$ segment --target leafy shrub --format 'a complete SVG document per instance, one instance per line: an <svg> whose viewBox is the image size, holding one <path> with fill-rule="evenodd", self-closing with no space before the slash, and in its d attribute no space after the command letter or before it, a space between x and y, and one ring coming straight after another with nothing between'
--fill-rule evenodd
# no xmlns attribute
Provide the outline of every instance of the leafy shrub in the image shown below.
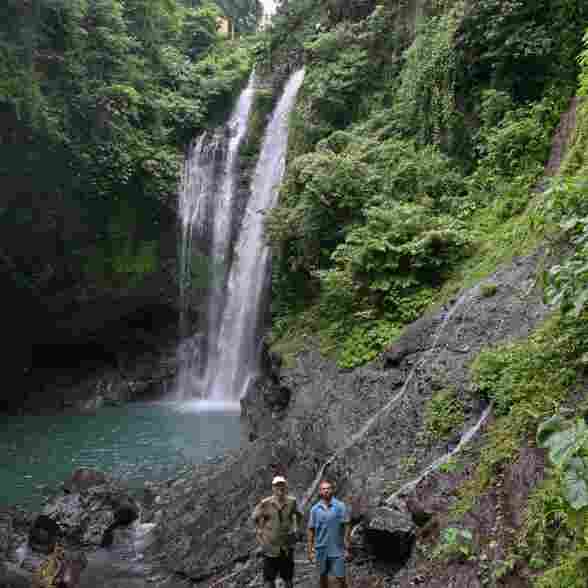
<svg viewBox="0 0 588 588"><path fill-rule="evenodd" d="M543 100L530 106L509 110L509 99L502 93L491 91L484 94L481 111L482 126L478 134L477 151L479 158L479 165L472 175L467 179L469 199L484 205L498 199L499 215L505 219L521 211L529 200L530 190L542 170L548 155L551 143L551 133L557 123L561 106L561 102L548 96Z"/></svg>
<svg viewBox="0 0 588 588"><path fill-rule="evenodd" d="M444 15L429 19L418 32L413 43L406 53L406 61L400 76L400 84L394 102L394 111L399 130L406 136L414 137L420 145L434 144L452 147L457 137L461 137L459 130L463 122L455 103L455 68L456 64L453 39L459 21L455 11L451 11Z"/></svg>
<svg viewBox="0 0 588 588"><path fill-rule="evenodd" d="M464 408L454 388L448 388L438 392L431 398L426 407L425 412L425 428L428 436L432 441L436 441L444 439L453 431L463 424L464 420Z"/></svg>
<svg viewBox="0 0 588 588"><path fill-rule="evenodd" d="M504 2L500 0L482 0L475 2L468 2L455 36L455 43L459 64L458 92L462 95L474 100L477 89L492 87L506 91L519 103L538 99L554 80L559 85L573 83L576 74L574 61L588 14L588 8L582 0L561 1L541 0L531 3L519 0ZM552 36L553 29L562 31L562 35Z"/></svg>
<svg viewBox="0 0 588 588"><path fill-rule="evenodd" d="M579 95L584 96L588 95L588 28L583 37L584 49L579 56L578 61L582 69L579 78Z"/></svg>
<svg viewBox="0 0 588 588"><path fill-rule="evenodd" d="M540 447L547 448L550 462L556 467L563 487L563 494L568 504L573 510L578 511L588 507L588 426L583 418L579 418L573 422L568 422L560 416L553 416L542 423L537 432L537 442Z"/></svg>
<svg viewBox="0 0 588 588"><path fill-rule="evenodd" d="M548 449L549 462L554 468L553 473L531 497L526 515L523 539L520 544L521 553L531 559L530 563L534 569L548 568L542 575L538 576L534 584L538 588L583 587L588 579L588 560L587 555L588 537L586 533L588 518L588 470L586 463L588 452L588 428L584 419L566 420L559 416L554 416L542 422L537 431L537 444Z"/></svg>
<svg viewBox="0 0 588 588"><path fill-rule="evenodd" d="M566 335L561 335L561 349L554 348L549 344L551 337L546 337L541 331L532 335L526 343L512 343L495 350L483 351L473 363L474 377L481 395L494 402L495 412L500 415L506 415L515 407L523 404L538 414L546 410L545 403L547 399L563 395L569 386L574 383L575 371L564 359L562 352L567 346L571 352L576 346Z"/></svg>
<svg viewBox="0 0 588 588"><path fill-rule="evenodd" d="M330 126L332 130L343 128L352 122L359 110L364 93L372 84L373 65L369 57L367 49L358 45L358 40L352 28L342 23L333 30L319 34L316 38L305 45L306 60L309 65L302 94L309 102L314 116ZM320 62L320 68L311 66Z"/></svg>
<svg viewBox="0 0 588 588"><path fill-rule="evenodd" d="M359 319L350 331L344 332L336 322L332 327L332 336L343 337L337 357L338 365L344 368L352 368L372 360L400 334L401 330L398 324L384 320L378 321L363 321Z"/></svg>
<svg viewBox="0 0 588 588"><path fill-rule="evenodd" d="M349 272L353 278L386 305L394 305L396 298L416 290L422 285L433 285L439 282L444 271L465 254L470 240L463 226L450 217L434 216L429 209L418 205L405 203L386 207L373 207L367 210L365 224L353 228L347 235L344 243L338 246L332 256L339 270Z"/></svg>
<svg viewBox="0 0 588 588"><path fill-rule="evenodd" d="M557 226L559 240L564 240L571 246L570 251L560 263L551 267L546 277L546 297L553 304L559 304L564 312L572 312L577 316L583 311L588 302L588 201L585 196L588 185L588 177L564 177L552 183L546 194L541 206L535 213L534 221L538 224L550 227Z"/></svg>
<svg viewBox="0 0 588 588"><path fill-rule="evenodd" d="M443 530L440 544L436 549L434 553L435 557L448 561L463 561L475 559L475 550L473 542L473 536L470 530L453 527L448 527Z"/></svg>

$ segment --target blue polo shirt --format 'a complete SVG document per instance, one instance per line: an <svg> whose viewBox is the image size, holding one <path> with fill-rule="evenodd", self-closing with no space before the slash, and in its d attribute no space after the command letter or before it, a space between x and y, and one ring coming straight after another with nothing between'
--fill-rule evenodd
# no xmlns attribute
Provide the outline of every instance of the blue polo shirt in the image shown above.
<svg viewBox="0 0 588 588"><path fill-rule="evenodd" d="M308 528L315 530L315 548L320 560L320 552L325 553L327 558L344 557L344 532L345 524L349 523L350 519L348 510L344 503L332 497L330 505L326 505L322 500L313 506L310 512L310 516Z"/></svg>

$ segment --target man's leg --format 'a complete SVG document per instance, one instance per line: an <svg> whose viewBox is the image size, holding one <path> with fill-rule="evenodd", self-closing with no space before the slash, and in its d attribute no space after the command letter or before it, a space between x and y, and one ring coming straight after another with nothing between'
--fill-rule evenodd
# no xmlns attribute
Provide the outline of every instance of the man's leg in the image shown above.
<svg viewBox="0 0 588 588"><path fill-rule="evenodd" d="M278 568L278 558L272 557L264 556L263 561L263 574L264 588L275 588L275 580L277 576Z"/></svg>
<svg viewBox="0 0 588 588"><path fill-rule="evenodd" d="M287 554L283 554L280 558L281 562L280 567L280 575L286 584L286 588L293 588L294 564L294 551L290 550Z"/></svg>
<svg viewBox="0 0 588 588"><path fill-rule="evenodd" d="M326 556L326 552L321 552L317 550L316 553L316 563L319 574L319 588L329 588L329 577L328 560Z"/></svg>
<svg viewBox="0 0 588 588"><path fill-rule="evenodd" d="M335 580L335 584L336 588L346 588L346 581L345 560L342 556L337 558L333 558L330 563L331 563L330 567Z"/></svg>

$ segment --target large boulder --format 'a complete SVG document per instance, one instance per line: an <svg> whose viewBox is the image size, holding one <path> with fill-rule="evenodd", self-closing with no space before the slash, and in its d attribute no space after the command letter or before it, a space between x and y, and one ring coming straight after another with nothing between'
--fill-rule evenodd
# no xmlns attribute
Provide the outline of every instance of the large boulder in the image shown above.
<svg viewBox="0 0 588 588"><path fill-rule="evenodd" d="M44 507L42 514L48 516L58 524L65 538L71 543L82 546L98 546L103 545L105 536L117 526L126 525L134 521L139 517L140 511L139 506L126 490L100 472L76 470L66 484L66 493L55 498Z"/></svg>
<svg viewBox="0 0 588 588"><path fill-rule="evenodd" d="M368 514L368 520L362 524L362 534L364 538L364 544L368 552L372 554L375 558L386 562L402 564L409 558L414 543L415 527L410 513L404 504L399 501L389 506L378 508Z"/></svg>

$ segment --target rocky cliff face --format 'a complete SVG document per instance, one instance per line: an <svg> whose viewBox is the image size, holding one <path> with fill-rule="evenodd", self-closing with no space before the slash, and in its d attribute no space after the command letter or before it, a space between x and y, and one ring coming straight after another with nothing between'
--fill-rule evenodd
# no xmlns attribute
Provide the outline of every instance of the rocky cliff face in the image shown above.
<svg viewBox="0 0 588 588"><path fill-rule="evenodd" d="M227 586L257 586L254 533L249 519L254 503L269 492L273 471L286 472L293 492L307 508L314 499L318 478L325 474L336 481L339 495L352 505L355 523L360 523L355 532L356 558L351 573L363 577L375 573L392 583L392 573L409 560L416 524L402 513L410 512L410 497L430 482L426 476L416 488L410 484L429 465L455 447L469 428L478 421L485 404L470 387L469 364L483 347L527 336L548 313L534 280L542 251L506 266L480 284L461 293L446 306L411 325L397 343L377 361L356 370L341 370L314 351L301 355L293 369L283 369L263 386L254 387L243 401L247 432L253 441L214 470L197 469L163 490L153 516L159 521L150 557L172 573L189 578L198 585L212 586L220 578L230 575ZM438 390L452 388L463 408L464 423L447 435L433 440L426 433L425 408ZM402 558L384 556L381 546L396 540L397 553L405 552Z"/></svg>

